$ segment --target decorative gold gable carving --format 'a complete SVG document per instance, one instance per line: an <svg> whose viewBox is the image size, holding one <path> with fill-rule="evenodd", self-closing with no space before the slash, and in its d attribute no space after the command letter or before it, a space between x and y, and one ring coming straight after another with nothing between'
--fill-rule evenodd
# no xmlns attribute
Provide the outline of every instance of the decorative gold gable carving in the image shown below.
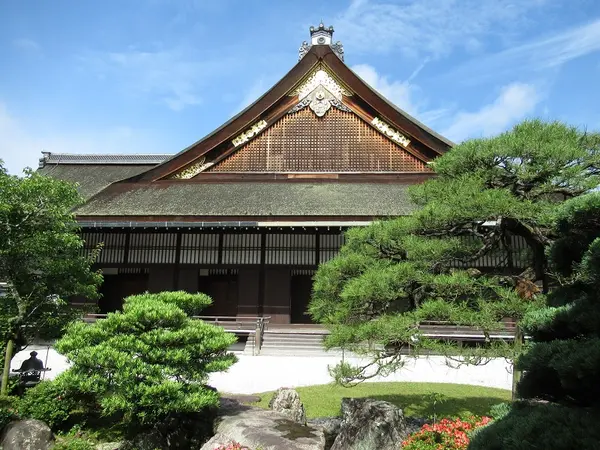
<svg viewBox="0 0 600 450"><path fill-rule="evenodd" d="M332 106L347 113L351 110L342 103L343 96L351 96L352 93L335 80L324 68L320 66L298 87L292 91L291 96L298 96L299 102L287 112L292 113L298 112L308 106L319 117L323 117Z"/></svg>
<svg viewBox="0 0 600 450"><path fill-rule="evenodd" d="M214 164L211 162L206 163L206 158L203 157L195 163L192 164L183 169L171 176L172 179L188 179L192 178L197 175L204 170L212 166Z"/></svg>
<svg viewBox="0 0 600 450"><path fill-rule="evenodd" d="M261 120L254 125L249 129L242 133L232 140L233 145L237 147L238 146L248 141L253 137L259 133L267 126L267 122L265 120Z"/></svg>
<svg viewBox="0 0 600 450"><path fill-rule="evenodd" d="M377 117L372 120L372 125L376 127L381 133L388 137L392 140L406 147L410 144L410 140L405 136Z"/></svg>
<svg viewBox="0 0 600 450"><path fill-rule="evenodd" d="M318 86L322 85L341 102L343 96L351 96L352 93L339 84L329 73L322 68L318 68L297 88L292 92L292 96L298 95L300 101L302 100L315 90Z"/></svg>

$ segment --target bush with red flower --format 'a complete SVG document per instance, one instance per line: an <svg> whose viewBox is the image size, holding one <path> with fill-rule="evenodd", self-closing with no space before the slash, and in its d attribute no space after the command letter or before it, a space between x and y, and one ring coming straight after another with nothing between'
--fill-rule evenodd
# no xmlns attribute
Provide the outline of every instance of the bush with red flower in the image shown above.
<svg viewBox="0 0 600 450"><path fill-rule="evenodd" d="M462 450L467 449L469 442L469 435L476 429L489 423L492 419L488 417L480 417L472 416L465 419L444 419L434 424L427 424L422 427L421 430L409 436L402 444L403 450Z"/></svg>
<svg viewBox="0 0 600 450"><path fill-rule="evenodd" d="M248 450L248 447L242 446L241 444L237 443L233 443L226 445L217 447L215 450Z"/></svg>

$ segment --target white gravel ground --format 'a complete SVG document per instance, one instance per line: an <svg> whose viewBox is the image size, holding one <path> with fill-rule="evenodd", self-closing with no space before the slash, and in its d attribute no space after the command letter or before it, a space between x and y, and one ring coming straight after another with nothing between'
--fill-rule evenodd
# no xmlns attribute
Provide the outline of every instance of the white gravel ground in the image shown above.
<svg viewBox="0 0 600 450"><path fill-rule="evenodd" d="M331 383L331 378L328 372L328 366L339 362L341 358L330 356L313 357L297 356L253 356L239 355L239 361L226 372L213 374L210 378L210 384L222 392L248 394L274 390L280 387L296 387ZM446 366L444 357L429 357L416 360L409 360L404 368L386 378L379 378L371 381L400 381L457 383L510 389L512 377L511 366L503 359L497 359L481 366L463 366L459 368L453 368ZM19 368L22 361L28 358L31 351L36 350L40 359L52 370L44 374L46 379L52 379L68 367L67 359L46 345L34 345L17 354L10 365L13 370ZM355 358L345 358L349 363L361 362Z"/></svg>

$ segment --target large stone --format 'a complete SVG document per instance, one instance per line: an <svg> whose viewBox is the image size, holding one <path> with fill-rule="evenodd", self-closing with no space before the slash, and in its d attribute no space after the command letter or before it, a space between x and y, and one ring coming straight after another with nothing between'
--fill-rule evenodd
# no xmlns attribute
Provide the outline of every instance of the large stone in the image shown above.
<svg viewBox="0 0 600 450"><path fill-rule="evenodd" d="M408 435L407 427L402 410L389 402L360 398L355 399L343 398L341 407L343 419L340 432L330 450L362 450L366 449L387 450L397 450L402 442Z"/></svg>
<svg viewBox="0 0 600 450"><path fill-rule="evenodd" d="M277 412L258 408L240 405L236 407L230 403L227 408L221 410L218 424L215 431L220 437L217 439L229 439L251 449L272 450L325 450L325 439L322 429L300 424ZM214 450L205 446L202 450Z"/></svg>
<svg viewBox="0 0 600 450"><path fill-rule="evenodd" d="M221 448L225 448L236 443L233 439L218 433L202 446L200 450L215 450Z"/></svg>
<svg viewBox="0 0 600 450"><path fill-rule="evenodd" d="M48 450L53 446L54 440L53 434L49 427L43 422L38 420L28 419L9 423L4 429L0 443L0 447L4 450Z"/></svg>
<svg viewBox="0 0 600 450"><path fill-rule="evenodd" d="M96 445L96 450L120 450L124 447L122 442L103 442L105 443L100 443Z"/></svg>
<svg viewBox="0 0 600 450"><path fill-rule="evenodd" d="M319 428L323 431L325 438L325 449L327 450L331 448L335 440L339 434L341 429L342 418L338 417L325 417L321 418L310 419L308 422L309 425Z"/></svg>
<svg viewBox="0 0 600 450"><path fill-rule="evenodd" d="M296 390L288 388L280 388L275 393L269 403L269 407L273 410L280 413L289 418L289 419L301 424L306 425L306 416L304 407Z"/></svg>

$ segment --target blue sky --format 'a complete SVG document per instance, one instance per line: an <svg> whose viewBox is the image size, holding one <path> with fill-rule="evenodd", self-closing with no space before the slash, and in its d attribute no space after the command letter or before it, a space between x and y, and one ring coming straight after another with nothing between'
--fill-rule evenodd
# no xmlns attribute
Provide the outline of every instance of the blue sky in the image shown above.
<svg viewBox="0 0 600 450"><path fill-rule="evenodd" d="M453 141L492 135L527 117L562 120L587 129L600 129L600 2L596 0L358 0L351 1L165 0L21 0L0 0L0 157L12 173L19 173L24 166L36 167L41 151L99 153L176 153L214 129L266 91L296 63L299 44L309 38L308 27L321 21L336 28L334 38L343 42L347 64L386 97Z"/></svg>

